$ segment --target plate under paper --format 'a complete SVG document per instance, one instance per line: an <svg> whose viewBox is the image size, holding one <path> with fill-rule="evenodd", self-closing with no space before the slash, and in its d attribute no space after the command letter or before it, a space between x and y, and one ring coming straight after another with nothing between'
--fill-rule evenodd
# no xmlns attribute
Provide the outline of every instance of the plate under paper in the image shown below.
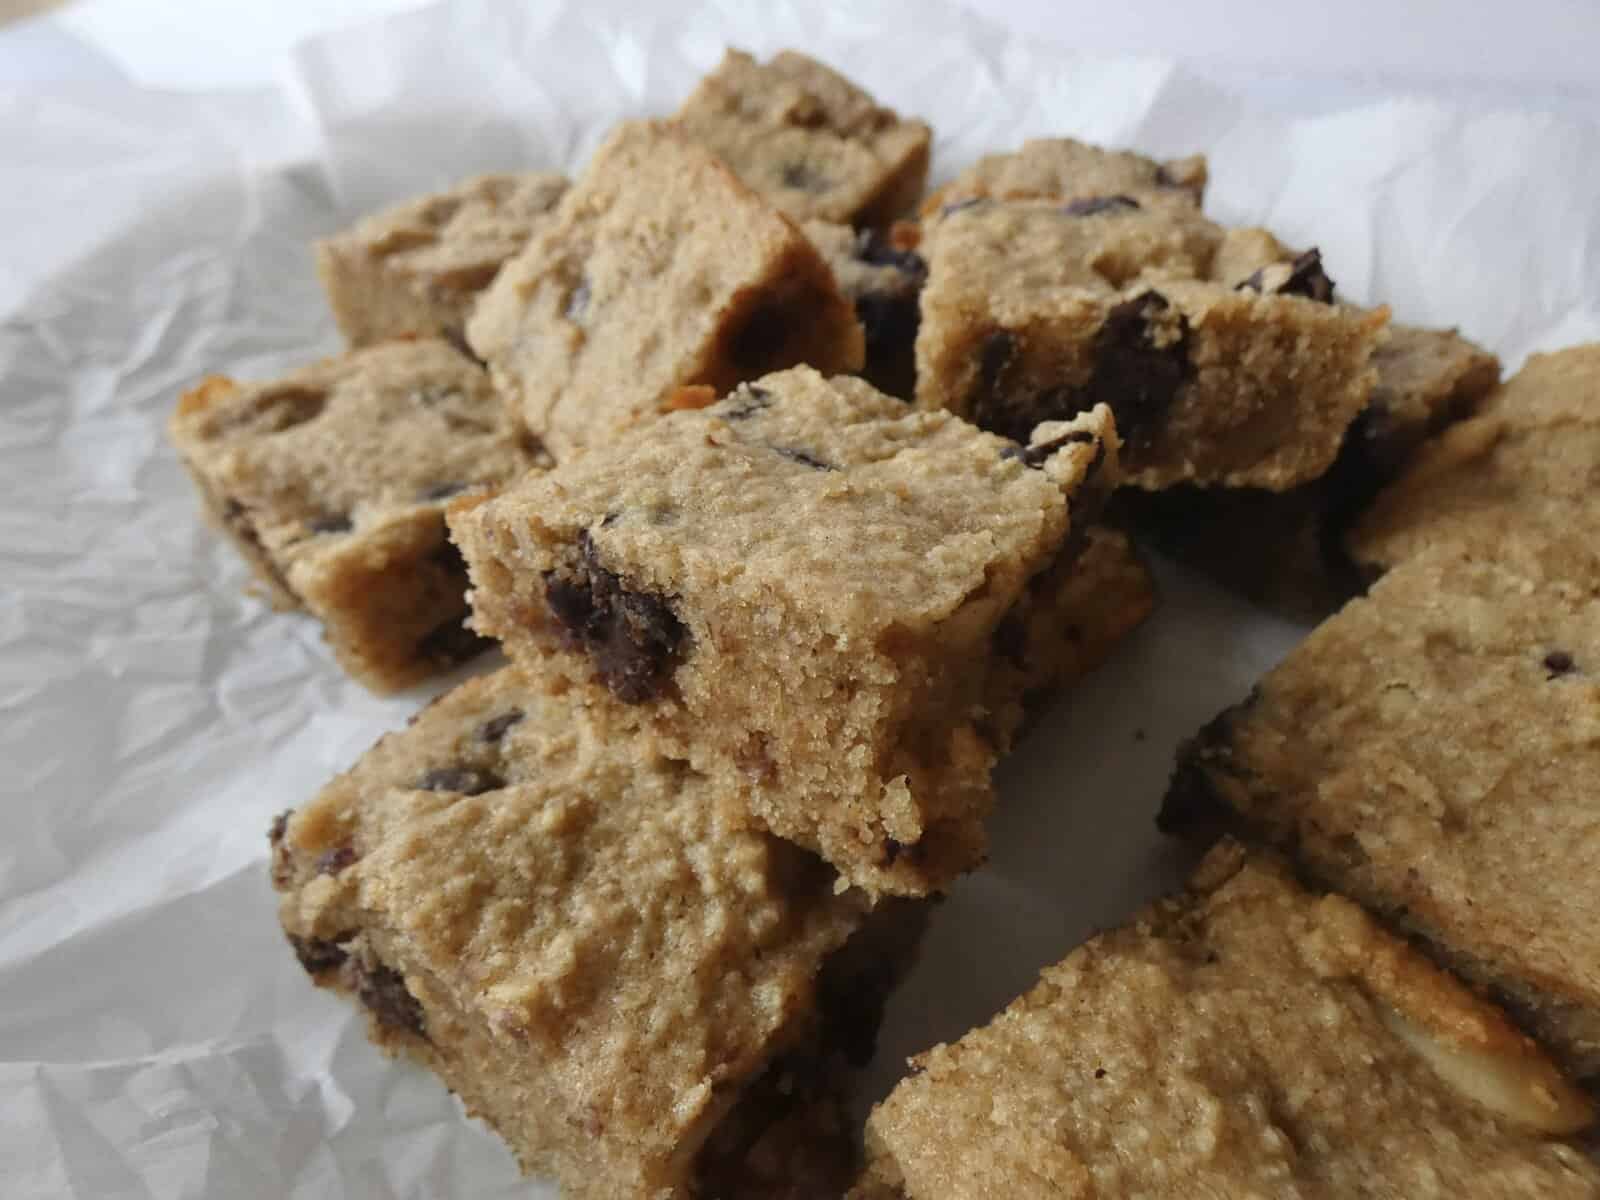
<svg viewBox="0 0 1600 1200"><path fill-rule="evenodd" d="M177 391L212 371L260 378L337 348L306 245L369 209L485 169L575 168L618 118L669 111L730 42L762 53L793 45L828 59L894 106L934 124L936 176L1029 136L1062 133L1162 154L1211 153L1213 216L1272 226L1290 243L1318 244L1345 297L1391 303L1401 320L1459 326L1513 364L1529 351L1600 337L1600 130L1536 114L1467 114L1404 98L1315 119L1280 119L1157 61L1082 57L1005 34L926 0L751 6L711 2L672 12L618 0L530 5L461 0L305 44L282 89L196 97L109 83L70 93L0 95L0 610L0 1192L9 1198L553 1196L517 1177L508 1153L429 1076L371 1050L349 1006L310 987L278 934L265 868L266 826L408 716L428 693L377 701L340 675L310 621L275 615L243 593L244 567L206 529L162 428ZM1164 608L1103 670L1061 699L1003 771L991 866L961 883L937 913L923 962L890 1009L871 1088L887 1089L905 1055L985 1020L1077 942L1173 882L1178 859L1151 827L1176 742L1240 694L1303 632L1163 566Z"/></svg>

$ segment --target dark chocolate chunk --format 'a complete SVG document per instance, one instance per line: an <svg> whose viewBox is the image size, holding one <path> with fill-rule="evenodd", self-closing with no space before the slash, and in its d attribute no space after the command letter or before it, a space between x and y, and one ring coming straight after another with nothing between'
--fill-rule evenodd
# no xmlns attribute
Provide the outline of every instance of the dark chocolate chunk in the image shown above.
<svg viewBox="0 0 1600 1200"><path fill-rule="evenodd" d="M474 485L469 483L457 481L450 481L435 484L423 490L419 495L418 500L425 502L430 502L442 500L459 494Z"/></svg>
<svg viewBox="0 0 1600 1200"><path fill-rule="evenodd" d="M869 381L877 383L872 377L875 365L888 356L899 354L906 358L906 367L902 368L903 373L914 372L914 346L920 322L920 310L917 293L913 291L872 291L858 296L854 302L855 313L863 329ZM908 399L912 388L899 384Z"/></svg>
<svg viewBox="0 0 1600 1200"><path fill-rule="evenodd" d="M1272 290L1272 294L1298 296L1324 303L1333 303L1335 284L1323 269L1319 249L1313 248L1298 256L1289 264L1290 270L1285 281ZM1269 268L1263 267L1258 269L1237 286L1237 290L1266 291L1265 273Z"/></svg>
<svg viewBox="0 0 1600 1200"><path fill-rule="evenodd" d="M774 452L788 460L818 470L829 471L838 469L832 465L803 450L787 447L773 447Z"/></svg>
<svg viewBox="0 0 1600 1200"><path fill-rule="evenodd" d="M940 216L948 216L980 205L988 202L988 197L978 196L957 201L944 205L940 210Z"/></svg>
<svg viewBox="0 0 1600 1200"><path fill-rule="evenodd" d="M306 523L309 531L315 534L327 534L349 532L353 527L353 522L351 516L338 514L327 514L313 518Z"/></svg>
<svg viewBox="0 0 1600 1200"><path fill-rule="evenodd" d="M1123 440L1133 451L1147 449L1154 441L1166 413L1189 374L1187 320L1178 315L1178 336L1165 346L1156 339L1160 320L1170 307L1165 297L1152 290L1112 307L1095 341L1093 375L1076 402L1074 411L1084 411L1099 403L1109 404Z"/></svg>
<svg viewBox="0 0 1600 1200"><path fill-rule="evenodd" d="M347 960L347 952L334 941L312 938L303 938L290 934L288 939L298 960L305 971L314 976L321 972L339 967Z"/></svg>
<svg viewBox="0 0 1600 1200"><path fill-rule="evenodd" d="M525 713L519 709L512 709L483 723L477 731L477 739L485 743L498 744L510 729L524 719Z"/></svg>
<svg viewBox="0 0 1600 1200"><path fill-rule="evenodd" d="M746 419L772 405L773 397L771 391L752 384L744 384L735 390L716 411L719 416L728 421L738 421Z"/></svg>
<svg viewBox="0 0 1600 1200"><path fill-rule="evenodd" d="M345 845L329 849L318 857L315 866L317 873L327 875L336 875L355 862L357 856L352 846Z"/></svg>
<svg viewBox="0 0 1600 1200"><path fill-rule="evenodd" d="M1239 823L1238 815L1213 783L1210 774L1213 770L1236 774L1241 772L1232 759L1233 723L1260 702L1260 688L1253 688L1245 700L1219 714L1180 747L1175 768L1156 820L1157 828L1163 833L1203 843L1235 828Z"/></svg>
<svg viewBox="0 0 1600 1200"><path fill-rule="evenodd" d="M1543 660L1543 665L1549 673L1548 678L1552 680L1565 675L1576 673L1578 668L1572 655L1566 651L1556 650L1546 655Z"/></svg>
<svg viewBox="0 0 1600 1200"><path fill-rule="evenodd" d="M1015 337L1001 330L991 334L981 349L979 379L971 410L971 419L981 427L1025 444L1035 426L1044 421L1067 419L1104 402L1111 408L1124 443L1135 453L1152 445L1166 413L1189 374L1187 321L1178 314L1175 334L1166 345L1156 340L1160 320L1170 307L1167 299L1153 290L1113 306L1094 340L1092 377L1079 388L1049 388L1031 397L1010 394L1005 378L1018 353Z"/></svg>
<svg viewBox="0 0 1600 1200"><path fill-rule="evenodd" d="M459 793L465 796L474 796L505 787L505 781L493 771L465 765L430 768L417 780L415 787L420 790Z"/></svg>
<svg viewBox="0 0 1600 1200"><path fill-rule="evenodd" d="M926 276L927 268L924 259L915 251L898 249L880 231L869 229L858 232L852 254L857 260L870 265L893 267L905 274L920 279Z"/></svg>
<svg viewBox="0 0 1600 1200"><path fill-rule="evenodd" d="M791 162L783 165L781 169L781 183L786 187L811 193L823 193L831 186L830 181L812 165L804 162Z"/></svg>
<svg viewBox="0 0 1600 1200"><path fill-rule="evenodd" d="M593 658L599 678L615 696L628 703L639 703L658 697L667 685L683 647L686 631L665 597L625 588L619 576L602 565L591 537L586 530L577 538L581 558L568 577L549 572L545 580L545 599L571 647L584 650Z"/></svg>
<svg viewBox="0 0 1600 1200"><path fill-rule="evenodd" d="M1292 264L1289 278L1279 289L1280 293L1301 296L1324 303L1333 303L1335 284L1323 269L1320 252L1317 248L1312 248L1297 257Z"/></svg>
<svg viewBox="0 0 1600 1200"><path fill-rule="evenodd" d="M1138 210L1142 207L1131 196L1119 195L1088 197L1071 201L1062 207L1062 212L1067 216L1080 217Z"/></svg>
<svg viewBox="0 0 1600 1200"><path fill-rule="evenodd" d="M1018 343L1014 335L1004 330L996 330L987 335L980 348L978 387L982 395L992 397L999 391L1007 371L1018 355Z"/></svg>
<svg viewBox="0 0 1600 1200"><path fill-rule="evenodd" d="M1094 1078L1098 1080L1106 1078L1107 1072L1103 1067L1101 1068L1097 1068L1094 1072Z"/></svg>
<svg viewBox="0 0 1600 1200"><path fill-rule="evenodd" d="M398 972L380 963L368 969L357 959L347 959L346 969L350 985L360 1000L374 1015L380 1024L426 1038L423 1009L407 988L403 977Z"/></svg>
<svg viewBox="0 0 1600 1200"><path fill-rule="evenodd" d="M586 316L591 297L590 287L586 278L581 278L569 294L563 311L566 318L574 323L581 324Z"/></svg>
<svg viewBox="0 0 1600 1200"><path fill-rule="evenodd" d="M1088 444L1096 441L1094 434L1087 430L1074 430L1033 446L1024 447L1014 443L1003 448L1000 452L1001 459L1018 459L1030 468L1040 469L1049 458L1064 446L1072 444ZM1099 457L1087 473L1092 475L1104 459L1104 445L1100 444Z"/></svg>

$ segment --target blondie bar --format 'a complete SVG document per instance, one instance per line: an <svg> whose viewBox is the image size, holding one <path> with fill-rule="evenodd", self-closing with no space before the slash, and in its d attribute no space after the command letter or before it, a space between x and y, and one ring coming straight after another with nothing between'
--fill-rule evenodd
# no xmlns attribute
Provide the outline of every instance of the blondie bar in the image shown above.
<svg viewBox="0 0 1600 1200"><path fill-rule="evenodd" d="M886 901L871 911L859 892L839 892L826 865L787 842L729 826L710 780L658 756L618 704L543 694L511 667L461 685L373 747L355 767L273 827L272 870L282 923L300 963L318 984L345 992L366 1007L373 1040L428 1066L506 1140L527 1172L557 1176L566 1196L607 1200L838 1195L851 1164L853 1137L839 1102L845 1067L869 1057L885 994L912 954L923 913L911 902Z"/></svg>
<svg viewBox="0 0 1600 1200"><path fill-rule="evenodd" d="M452 531L472 570L474 623L533 673L603 687L638 710L668 748L740 795L757 823L822 854L851 882L876 890L923 893L982 860L983 817L993 802L990 769L1020 710L996 693L997 673L1030 690L1056 667L1045 643L1022 672L994 652L1037 603L1058 602L1070 532L1115 479L1117 436L1106 409L1042 427L1027 449L980 431L947 413L917 412L855 380L797 367L743 386L709 408L676 412L490 499L451 510Z"/></svg>
<svg viewBox="0 0 1600 1200"><path fill-rule="evenodd" d="M879 390L910 402L915 392L915 342L919 316L919 294L926 277L926 264L916 250L877 230L855 230L848 226L822 221L807 221L803 228L832 270L843 294L852 301L865 338L865 360L860 375Z"/></svg>
<svg viewBox="0 0 1600 1200"><path fill-rule="evenodd" d="M481 651L488 643L464 628L466 576L459 554L447 539L444 512L448 498L510 482L539 462L539 449L517 430L480 366L441 340L387 342L314 364L272 382L246 385L212 376L182 397L170 423L171 436L202 497L208 516L246 558L275 607L306 610L320 620L336 657L354 677L378 692L404 687Z"/></svg>
<svg viewBox="0 0 1600 1200"><path fill-rule="evenodd" d="M902 119L840 74L804 54L784 50L764 64L742 51L730 49L717 69L703 79L675 116L676 123L688 136L711 150L750 186L796 220L819 219L862 226L882 225L912 208L923 193L929 163L930 129L920 121Z"/></svg>
<svg viewBox="0 0 1600 1200"><path fill-rule="evenodd" d="M863 360L862 332L827 266L807 238L703 149L660 122L625 123L609 137L544 229L508 264L482 298L468 325L468 341L527 425L558 459L588 445L604 445L617 430L668 403L679 387L703 385L720 394L740 381L803 362L827 371L859 369Z"/></svg>
<svg viewBox="0 0 1600 1200"><path fill-rule="evenodd" d="M1054 967L989 1025L913 1059L913 1071L872 1114L867 1125L869 1171L852 1200L1041 1200L1114 1197L1294 1197L1298 1200L1590 1197L1600 1194L1600 1169L1559 1137L1589 1123L1591 1106L1503 1016L1376 926L1348 900L1304 893L1275 862L1243 859L1234 845L1206 859L1186 895L1153 905L1127 927L1097 936Z"/></svg>
<svg viewBox="0 0 1600 1200"><path fill-rule="evenodd" d="M1249 699L1210 722L1184 749L1159 821L1166 831L1206 838L1221 828L1284 848L1314 880L1352 896L1421 941L1469 980L1487 987L1582 1078L1600 1075L1600 923L1586 883L1600 870L1600 809L1591 783L1600 769L1600 601L1593 588L1572 588L1558 577L1569 552L1555 544L1542 556L1509 545L1498 561L1472 560L1443 547L1409 560L1321 626L1260 683ZM1533 572L1543 556L1556 571Z"/></svg>
<svg viewBox="0 0 1600 1200"><path fill-rule="evenodd" d="M1485 399L1474 418L1453 426L1417 452L1403 475L1384 491L1346 538L1352 557L1375 573L1438 545L1489 559L1504 554L1507 547L1527 547L1594 526L1600 509L1600 343L1532 357L1517 375ZM1600 551L1589 546L1590 539L1568 539L1572 554L1565 571L1575 581L1600 589Z"/></svg>
<svg viewBox="0 0 1600 1200"><path fill-rule="evenodd" d="M1498 380L1499 360L1453 331L1390 325L1390 337L1373 355L1377 379L1368 405L1349 428L1334 463L1323 476L1279 494L1255 488L1205 488L1182 486L1158 492L1125 491L1117 501L1139 530L1164 551L1268 607L1297 616L1321 619L1362 589L1365 583L1344 549L1344 535L1385 484L1392 480L1424 440L1472 413Z"/></svg>
<svg viewBox="0 0 1600 1200"><path fill-rule="evenodd" d="M558 173L515 173L471 177L446 192L409 201L368 217L343 232L315 245L316 267L340 331L354 347L405 335L438 336L463 345L466 320L480 293L491 283L502 265L524 247L534 232L547 222L569 182Z"/></svg>
<svg viewBox="0 0 1600 1200"><path fill-rule="evenodd" d="M924 214L936 214L945 208L978 198L1071 200L1122 195L1139 198L1153 206L1172 205L1199 210L1208 178L1207 160L1201 154L1163 162L1133 152L1110 150L1065 137L1032 139L1016 151L987 155L931 195L922 206Z"/></svg>
<svg viewBox="0 0 1600 1200"><path fill-rule="evenodd" d="M1062 419L1100 402L1110 405L1124 441L1127 481L1151 491L1184 482L1284 490L1327 471L1356 415L1366 406L1376 377L1370 362L1383 334L1386 312L1366 313L1330 304L1332 287L1313 252L1279 278L1222 283L1224 231L1186 206L1151 206L1141 199L1119 193L1070 201L973 199L947 207L928 224L921 246L929 268L916 347L918 405L952 410L986 428L1023 441L1039 421Z"/></svg>

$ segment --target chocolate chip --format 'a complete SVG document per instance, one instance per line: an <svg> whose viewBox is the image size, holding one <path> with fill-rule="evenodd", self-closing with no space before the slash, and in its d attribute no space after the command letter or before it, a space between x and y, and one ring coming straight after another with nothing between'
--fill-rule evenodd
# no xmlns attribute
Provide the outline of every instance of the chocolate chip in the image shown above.
<svg viewBox="0 0 1600 1200"><path fill-rule="evenodd" d="M738 421L746 419L772 405L773 397L771 391L752 384L744 384L737 389L716 409L717 415L728 421Z"/></svg>
<svg viewBox="0 0 1600 1200"><path fill-rule="evenodd" d="M918 296L915 291L884 291L867 291L854 300L855 313L863 329L868 364L900 349L908 354L914 345L920 322Z"/></svg>
<svg viewBox="0 0 1600 1200"><path fill-rule="evenodd" d="M434 484L419 493L418 499L423 502L432 502L442 500L459 494L474 485L467 483L454 481Z"/></svg>
<svg viewBox="0 0 1600 1200"><path fill-rule="evenodd" d="M852 254L857 260L869 265L892 267L905 274L920 280L926 276L927 268L924 259L915 251L897 249L880 231L869 229L858 232Z"/></svg>
<svg viewBox="0 0 1600 1200"><path fill-rule="evenodd" d="M351 516L336 514L328 514L313 518L307 522L307 529L314 534L328 534L349 532L353 527L353 522Z"/></svg>
<svg viewBox="0 0 1600 1200"><path fill-rule="evenodd" d="M1565 675L1576 673L1578 668L1572 655L1566 651L1556 650L1547 654L1543 660L1543 665L1549 673L1548 678L1552 680Z"/></svg>
<svg viewBox="0 0 1600 1200"><path fill-rule="evenodd" d="M1234 723L1261 702L1261 690L1256 686L1242 703L1225 710L1206 724L1179 748L1176 765L1156 820L1160 832L1202 844L1238 827L1239 816L1212 780L1211 771L1238 774L1240 769L1233 762L1232 744Z"/></svg>
<svg viewBox="0 0 1600 1200"><path fill-rule="evenodd" d="M1119 194L1110 196L1088 197L1072 201L1063 206L1061 211L1067 216L1082 217L1111 213L1140 210L1139 202L1128 196Z"/></svg>
<svg viewBox="0 0 1600 1200"><path fill-rule="evenodd" d="M368 968L355 959L349 959L346 966L350 985L360 1000L374 1015L382 1025L426 1037L423 1009L407 988L403 976L382 963Z"/></svg>
<svg viewBox="0 0 1600 1200"><path fill-rule="evenodd" d="M830 181L810 164L799 162L791 162L783 165L781 169L781 181L784 187L812 193L820 193L826 191L831 185Z"/></svg>
<svg viewBox="0 0 1600 1200"><path fill-rule="evenodd" d="M945 205L940 209L940 215L946 217L956 213L976 207L987 202L987 197L978 196L965 199Z"/></svg>
<svg viewBox="0 0 1600 1200"><path fill-rule="evenodd" d="M1188 344L1190 327L1180 313L1177 320L1178 336L1165 346L1157 340L1158 321L1171 307L1165 297L1151 290L1111 308L1094 344L1094 366L1091 378L1074 402L1073 412L1085 411L1102 402L1110 407L1124 442L1135 451L1147 449L1154 441L1166 413L1189 374ZM1049 419L1057 415L1052 412L1039 419Z"/></svg>
<svg viewBox="0 0 1600 1200"><path fill-rule="evenodd" d="M1004 330L990 332L980 347L979 372L979 386L982 392L992 396L999 390L1007 371L1018 355L1019 346L1015 336Z"/></svg>
<svg viewBox="0 0 1600 1200"><path fill-rule="evenodd" d="M1166 345L1157 342L1158 319L1169 310L1169 302L1157 292L1147 291L1110 309L1093 345L1093 368L1089 380L1078 388L1054 387L1031 396L1013 394L1005 380L1019 353L1015 337L1002 330L991 334L980 349L979 378L970 412L974 424L1024 444L1040 422L1069 418L1105 402L1111 409L1124 442L1135 452L1149 447L1159 431L1162 419L1189 373L1187 320L1178 314L1175 337Z"/></svg>
<svg viewBox="0 0 1600 1200"><path fill-rule="evenodd" d="M357 855L352 847L346 845L330 849L322 853L316 861L315 868L318 874L329 875L336 875L355 862Z"/></svg>
<svg viewBox="0 0 1600 1200"><path fill-rule="evenodd" d="M1298 256L1290 263L1288 273L1283 282L1270 289L1271 294L1299 296L1324 303L1333 303L1335 284L1323 269L1319 249L1313 248ZM1267 291L1266 272L1284 265L1280 263L1259 268L1237 286L1236 290Z"/></svg>
<svg viewBox="0 0 1600 1200"><path fill-rule="evenodd" d="M298 960L305 971L314 976L324 971L336 968L345 962L348 956L346 951L335 942L317 938L303 938L290 934L288 939Z"/></svg>
<svg viewBox="0 0 1600 1200"><path fill-rule="evenodd" d="M590 287L586 278L581 278L569 294L563 310L565 317L572 322L581 324L586 316L591 297Z"/></svg>
<svg viewBox="0 0 1600 1200"><path fill-rule="evenodd" d="M505 787L505 781L497 774L489 770L463 765L431 768L418 779L414 786L419 790L460 793L465 796L474 796Z"/></svg>
<svg viewBox="0 0 1600 1200"><path fill-rule="evenodd" d="M1097 1068L1094 1072L1094 1078L1098 1080L1106 1078L1107 1072L1104 1068Z"/></svg>
<svg viewBox="0 0 1600 1200"><path fill-rule="evenodd" d="M586 651L593 659L600 679L620 700L635 704L660 696L682 651L686 630L664 597L623 587L620 577L602 565L587 530L577 538L581 559L571 575L546 574L545 597L551 613L562 626L570 646Z"/></svg>
<svg viewBox="0 0 1600 1200"><path fill-rule="evenodd" d="M1086 430L1074 430L1033 446L1024 447L1014 443L1003 448L1000 452L1001 459L1016 459L1033 469L1040 469L1047 460L1063 447L1072 444L1087 444L1096 442L1095 435ZM1104 444L1100 443L1100 458L1090 468L1091 473L1097 468L1104 455Z"/></svg>
<svg viewBox="0 0 1600 1200"><path fill-rule="evenodd" d="M1312 248L1296 258L1292 264L1289 278L1279 289L1280 293L1303 296L1324 303L1333 303L1335 284L1323 269L1319 249Z"/></svg>
<svg viewBox="0 0 1600 1200"><path fill-rule="evenodd" d="M478 740L490 744L498 744L510 729L525 718L525 713L520 709L512 709L485 722L479 728L476 735Z"/></svg>
<svg viewBox="0 0 1600 1200"><path fill-rule="evenodd" d="M787 447L773 447L774 452L785 459L817 470L829 471L838 470L835 466L826 462L803 450Z"/></svg>

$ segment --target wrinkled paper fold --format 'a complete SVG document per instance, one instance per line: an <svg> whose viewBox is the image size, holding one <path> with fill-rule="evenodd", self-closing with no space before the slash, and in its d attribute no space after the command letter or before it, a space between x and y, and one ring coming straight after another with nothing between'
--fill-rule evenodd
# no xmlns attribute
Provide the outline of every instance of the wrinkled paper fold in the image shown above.
<svg viewBox="0 0 1600 1200"><path fill-rule="evenodd" d="M533 6L462 0L317 40L298 50L281 89L201 96L148 92L115 83L55 95L0 94L0 215L9 231L0 273L0 688L6 824L0 855L0 1194L33 1197L393 1197L553 1195L517 1179L510 1156L425 1073L381 1058L346 1005L309 987L278 933L264 865L269 818L304 799L426 698L373 699L338 673L310 621L273 614L242 591L245 569L207 530L162 429L176 392L211 371L258 378L337 347L312 271L307 242L371 208L485 169L576 167L617 118L669 111L729 43L764 52L791 45L820 55L936 129L935 176L1029 136L1060 132L1164 155L1211 153L1211 213L1228 222L1268 223L1290 242L1318 245L1346 297L1391 303L1399 320L1458 326L1508 359L1600 335L1600 130L1534 114L1467 115L1404 99L1308 120L1261 112L1162 61L1085 57L997 32L974 17L913 0L852 0L758 11L724 0L673 12L623 0ZM1062 698L1003 772L992 865L962 883L936 916L924 962L893 1004L871 1086L886 1089L904 1056L987 1018L1076 942L1174 881L1178 858L1151 826L1176 742L1249 686L1303 631L1253 612L1206 585L1163 568L1164 608L1104 669Z"/></svg>

